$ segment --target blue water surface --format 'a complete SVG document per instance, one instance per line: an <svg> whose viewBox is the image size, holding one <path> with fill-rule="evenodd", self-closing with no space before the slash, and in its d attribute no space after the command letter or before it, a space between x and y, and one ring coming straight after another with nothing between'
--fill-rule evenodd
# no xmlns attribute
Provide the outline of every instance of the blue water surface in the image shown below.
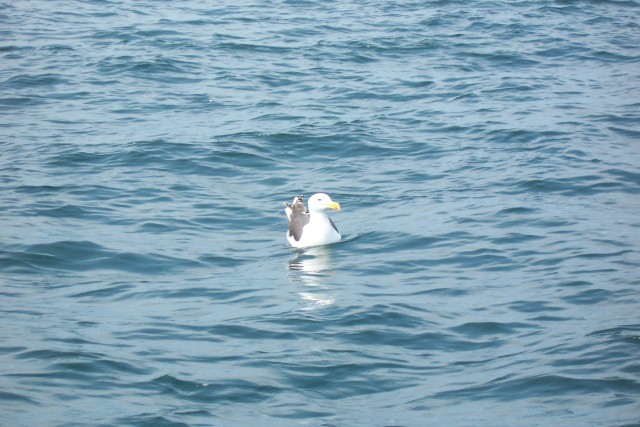
<svg viewBox="0 0 640 427"><path fill-rule="evenodd" d="M17 426L627 426L640 424L640 7L638 0L428 1L78 1L1 1L0 11L0 425ZM344 208L331 216L345 238L339 244L300 251L288 247L283 201L323 191Z"/></svg>

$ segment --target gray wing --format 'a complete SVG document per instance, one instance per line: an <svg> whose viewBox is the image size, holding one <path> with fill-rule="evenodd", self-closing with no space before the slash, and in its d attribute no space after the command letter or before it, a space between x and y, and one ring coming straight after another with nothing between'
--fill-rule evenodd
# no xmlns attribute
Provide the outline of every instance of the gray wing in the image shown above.
<svg viewBox="0 0 640 427"><path fill-rule="evenodd" d="M285 212L289 220L291 219L291 214L293 211L294 210L292 205L286 202L284 202L285 208Z"/></svg>
<svg viewBox="0 0 640 427"><path fill-rule="evenodd" d="M297 212L292 212L290 217L289 228L289 236L292 236L297 242L301 239L304 226L309 223L309 216L307 213Z"/></svg>
<svg viewBox="0 0 640 427"><path fill-rule="evenodd" d="M339 233L339 232L335 224L331 219L330 217L329 219L330 223L334 230Z"/></svg>

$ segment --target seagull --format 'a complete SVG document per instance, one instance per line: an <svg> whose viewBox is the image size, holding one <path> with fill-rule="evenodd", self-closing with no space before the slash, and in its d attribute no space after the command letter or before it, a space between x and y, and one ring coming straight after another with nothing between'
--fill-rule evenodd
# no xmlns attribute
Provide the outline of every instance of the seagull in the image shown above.
<svg viewBox="0 0 640 427"><path fill-rule="evenodd" d="M291 204L285 203L285 211L289 220L289 228L286 236L290 245L297 248L301 248L324 245L335 243L341 240L341 236L332 220L326 214L326 209L340 210L339 203L332 201L330 197L324 193L317 193L310 197L308 203L308 210L304 205L304 196L298 196L294 198Z"/></svg>

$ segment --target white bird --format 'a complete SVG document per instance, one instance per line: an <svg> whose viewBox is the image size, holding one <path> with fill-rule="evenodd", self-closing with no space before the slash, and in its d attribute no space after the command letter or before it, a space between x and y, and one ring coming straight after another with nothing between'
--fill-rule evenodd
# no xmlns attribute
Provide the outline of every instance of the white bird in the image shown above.
<svg viewBox="0 0 640 427"><path fill-rule="evenodd" d="M341 240L341 236L332 220L326 214L326 209L340 210L339 203L332 201L328 195L323 193L319 193L312 195L308 202L308 210L304 206L304 196L295 197L292 204L285 203L286 206L285 211L289 219L289 228L287 234L287 239L291 246L298 248L325 245L335 243Z"/></svg>

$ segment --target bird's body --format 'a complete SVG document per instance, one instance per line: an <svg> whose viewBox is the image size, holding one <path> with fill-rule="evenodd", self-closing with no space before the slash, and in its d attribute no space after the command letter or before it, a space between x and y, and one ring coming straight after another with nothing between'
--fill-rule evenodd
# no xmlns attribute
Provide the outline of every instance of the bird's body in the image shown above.
<svg viewBox="0 0 640 427"><path fill-rule="evenodd" d="M309 200L308 205L308 209L304 209L304 198L301 196L295 198L292 204L284 203L287 206L285 210L289 219L289 228L287 234L287 239L291 246L298 248L325 245L337 242L341 240L341 236L332 220L326 214L326 209L340 210L340 205L332 201L330 197L322 192L314 195Z"/></svg>

